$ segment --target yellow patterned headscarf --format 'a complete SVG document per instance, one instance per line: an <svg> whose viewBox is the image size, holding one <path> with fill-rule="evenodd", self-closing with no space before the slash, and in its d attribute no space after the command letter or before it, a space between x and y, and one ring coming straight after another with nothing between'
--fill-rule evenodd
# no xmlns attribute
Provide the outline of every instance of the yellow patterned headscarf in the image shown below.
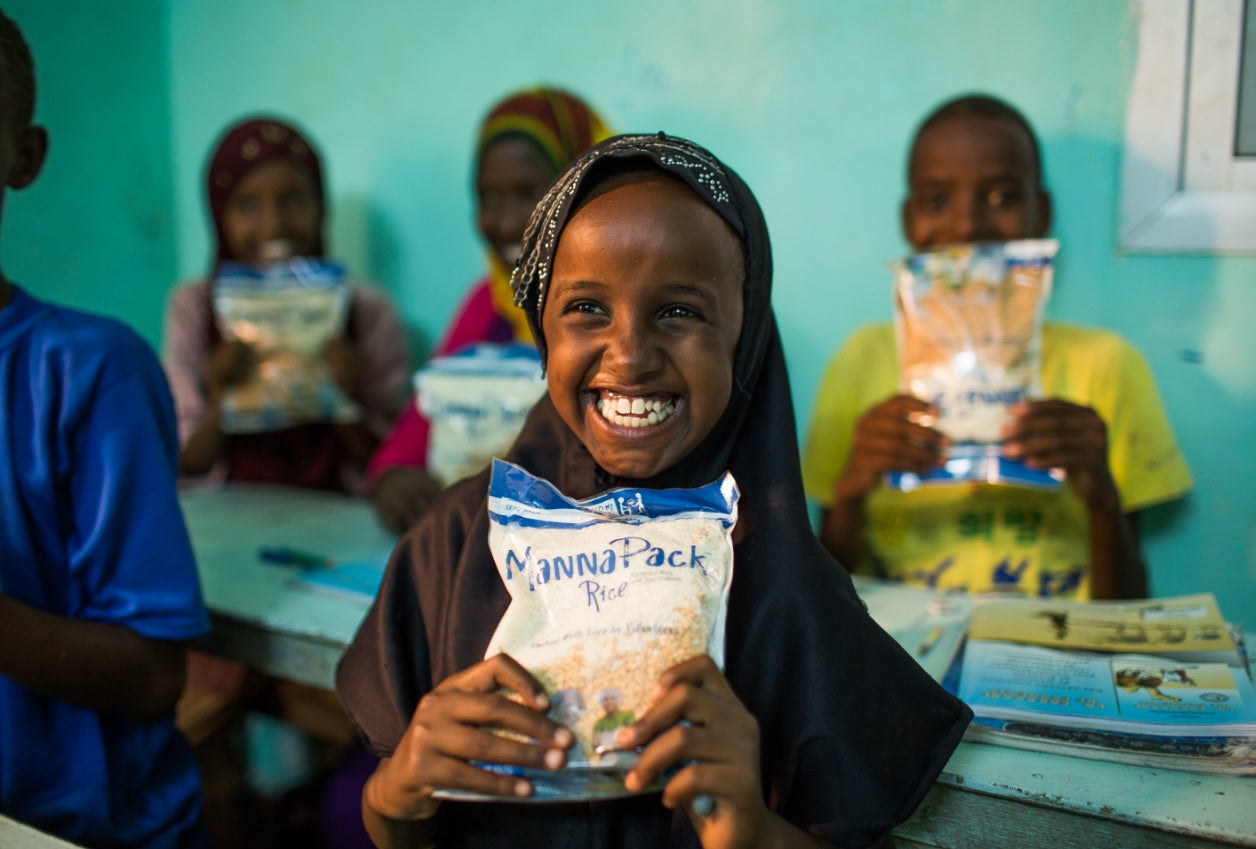
<svg viewBox="0 0 1256 849"><path fill-rule="evenodd" d="M502 137L521 137L532 143L545 158L556 175L587 148L609 137L611 133L598 114L585 102L571 93L551 87L535 87L511 94L492 107L482 123L476 146L476 163L488 146ZM511 323L518 340L532 342L532 335L525 314L514 305L510 279L513 269L506 268L491 249L488 253L490 289L495 310Z"/></svg>

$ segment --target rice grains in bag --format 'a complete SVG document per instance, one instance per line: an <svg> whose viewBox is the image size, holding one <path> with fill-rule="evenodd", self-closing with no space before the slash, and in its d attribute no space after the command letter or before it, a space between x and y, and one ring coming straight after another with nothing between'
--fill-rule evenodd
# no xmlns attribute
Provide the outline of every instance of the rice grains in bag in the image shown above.
<svg viewBox="0 0 1256 849"><path fill-rule="evenodd" d="M616 489L583 501L570 500L549 483L512 464L494 459L489 495L490 547L511 602L487 648L486 657L505 651L535 675L550 695L552 717L572 730L578 743L568 752L568 767L558 773L522 771L534 783L536 800L625 795L622 778L635 760L635 753L612 752L614 732L643 715L660 674L676 663L706 652L722 669L727 598L733 571L732 529L737 519L738 490L730 473L700 489Z"/></svg>
<svg viewBox="0 0 1256 849"><path fill-rule="evenodd" d="M939 413L935 426L953 441L944 465L923 476L912 473L889 473L886 481L891 488L910 490L923 484L974 481L1054 488L1060 486L1061 474L1054 470L1033 470L1000 454L1001 429L1010 419L1010 409L1021 401L1040 396L1041 337L1044 311L1051 289L1056 240L1034 239L1004 242L967 244L910 256L896 264L895 313L901 375L900 391L936 404Z"/></svg>
<svg viewBox="0 0 1256 849"><path fill-rule="evenodd" d="M222 337L247 342L256 354L252 370L243 382L228 387L223 394L220 424L226 433L247 433L278 430L306 422L351 422L360 419L361 411L336 382L322 354L326 343L344 331L348 310L348 288L342 265L320 259L293 258L260 268L238 263L223 263L213 285L213 309Z"/></svg>

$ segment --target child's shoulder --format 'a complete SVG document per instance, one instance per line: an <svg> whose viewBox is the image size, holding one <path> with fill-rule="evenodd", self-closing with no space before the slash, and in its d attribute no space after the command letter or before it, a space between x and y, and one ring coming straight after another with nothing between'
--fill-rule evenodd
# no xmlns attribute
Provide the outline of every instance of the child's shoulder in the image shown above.
<svg viewBox="0 0 1256 849"><path fill-rule="evenodd" d="M1042 343L1045 358L1058 353L1077 358L1108 360L1121 360L1133 356L1140 356L1136 348L1118 332L1107 328L1086 326L1062 322L1044 322Z"/></svg>
<svg viewBox="0 0 1256 849"><path fill-rule="evenodd" d="M119 376L137 371L161 373L153 350L132 328L115 318L34 298L28 295L32 317L28 343L32 353L44 362L55 361L68 377L80 377L90 374Z"/></svg>
<svg viewBox="0 0 1256 849"><path fill-rule="evenodd" d="M850 333L843 347L865 348L880 347L894 347L896 343L894 324L887 322L874 322L862 325Z"/></svg>

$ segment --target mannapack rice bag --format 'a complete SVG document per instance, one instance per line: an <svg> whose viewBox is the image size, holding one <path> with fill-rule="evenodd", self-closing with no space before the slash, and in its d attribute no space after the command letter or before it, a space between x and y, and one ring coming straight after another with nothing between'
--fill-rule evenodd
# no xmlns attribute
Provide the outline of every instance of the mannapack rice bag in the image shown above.
<svg viewBox="0 0 1256 849"><path fill-rule="evenodd" d="M578 742L568 753L569 766L560 772L516 771L533 781L537 800L625 795L622 779L635 760L634 752L613 751L613 733L642 715L649 706L648 697L663 671L681 661L706 652L722 667L727 599L733 571L732 529L736 522L739 491L730 473L699 489L615 489L581 502L566 497L548 482L504 461L494 460L489 495L490 547L511 602L487 648L486 657L507 652L535 675L551 696L551 716L572 730Z"/></svg>
<svg viewBox="0 0 1256 849"><path fill-rule="evenodd" d="M495 456L504 454L518 434L530 410L546 389L540 357L535 347L521 344L506 345L483 343L470 346L454 354L435 358L415 374L414 383L417 407L431 422L427 462L427 468L439 482L448 484L479 471Z"/></svg>
<svg viewBox="0 0 1256 849"><path fill-rule="evenodd" d="M353 422L362 416L358 405L345 395L333 377L322 354L326 343L344 331L348 308L348 285L341 265L320 259L294 258L261 268L237 263L223 263L213 285L213 310L224 339L239 339L252 347L257 358L248 379L223 391L220 425L226 433L246 433L278 430L309 422Z"/></svg>
<svg viewBox="0 0 1256 849"><path fill-rule="evenodd" d="M960 245L910 256L895 264L895 312L900 368L900 391L934 403L940 412L934 425L953 440L944 464L923 477L914 473L891 473L886 477L889 487L907 490L926 484L978 481L1040 487L1058 487L1062 476L1056 470L1035 470L1000 454L1001 429L1010 419L1010 409L1025 399L1040 397L1042 319L1051 289L1057 240L1034 239Z"/></svg>

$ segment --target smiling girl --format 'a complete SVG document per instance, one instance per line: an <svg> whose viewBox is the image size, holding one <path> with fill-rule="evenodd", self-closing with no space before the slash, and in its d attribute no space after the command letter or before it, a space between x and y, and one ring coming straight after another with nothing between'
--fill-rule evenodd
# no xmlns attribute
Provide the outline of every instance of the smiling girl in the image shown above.
<svg viewBox="0 0 1256 849"><path fill-rule="evenodd" d="M488 548L487 472L451 487L397 547L376 601L337 672L342 701L381 762L362 794L366 826L379 846L607 846L726 847L871 845L914 810L961 736L969 711L942 691L867 615L845 574L820 547L809 527L801 486L789 383L770 305L771 260L765 223L755 198L735 174L701 147L661 135L617 137L589 151L563 172L532 215L514 282L548 371L548 395L537 404L507 459L580 499L622 484L663 488L699 486L730 470L742 490L722 670L707 656L690 657L662 674L650 709L616 735L616 745L643 750L624 787L635 794L677 764L663 791L608 801L541 805L439 801L434 790L463 790L529 800L529 782L475 768L473 759L561 770L573 735L545 715L551 699L534 677L505 654L484 659L485 649L509 601ZM516 732L528 742L492 733L490 728Z"/></svg>
<svg viewBox="0 0 1256 849"><path fill-rule="evenodd" d="M311 423L259 434L224 434L219 422L222 391L245 376L253 355L245 342L224 339L212 312L212 279L224 261L262 265L291 257L324 257L327 208L321 160L309 141L293 127L272 117L239 122L223 134L206 169L207 195L215 239L213 268L209 278L180 285L172 292L166 309L163 360L175 399L180 429L182 474L359 493L369 455L397 416L409 369L400 321L388 298L374 286L351 285L346 331L330 341L324 352L330 371L344 392L363 409L363 420L349 424Z"/></svg>

